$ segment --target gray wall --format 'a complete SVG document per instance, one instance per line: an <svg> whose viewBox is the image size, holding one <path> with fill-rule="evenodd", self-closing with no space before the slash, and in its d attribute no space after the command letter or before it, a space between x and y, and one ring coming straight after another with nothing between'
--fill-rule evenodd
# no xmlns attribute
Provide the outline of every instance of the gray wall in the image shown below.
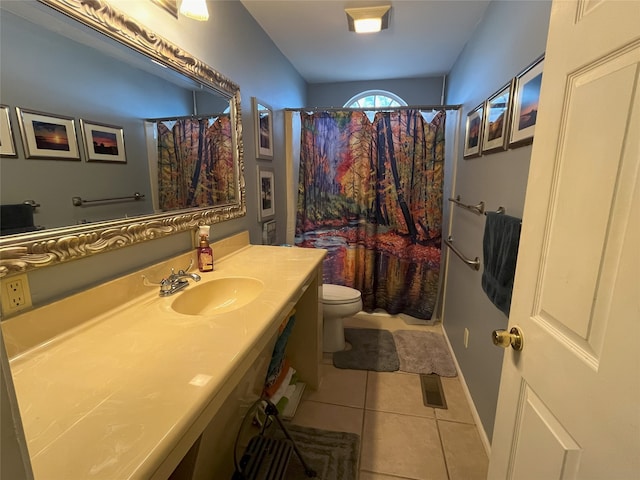
<svg viewBox="0 0 640 480"><path fill-rule="evenodd" d="M247 216L212 226L211 239L216 240L244 230L249 230L252 243L261 243L261 226L257 220L256 157L255 152L253 119L251 109L251 97L256 96L275 109L274 135L274 161L260 163L274 168L276 179L276 219L278 223L278 238L284 240L285 222L285 210L284 127L282 109L286 107L303 107L306 99L306 84L242 5L238 1L209 2L211 17L208 22L199 22L181 16L178 20L150 2L132 2L128 0L112 0L113 5L169 40L183 47L186 51L207 63L241 87L247 210ZM28 274L34 305L40 305L54 299L89 287L193 248L191 231L161 239L53 267L38 269ZM2 58L2 71L6 66Z"/></svg>
<svg viewBox="0 0 640 480"><path fill-rule="evenodd" d="M395 94L406 101L408 105L424 105L441 104L443 89L443 77L424 77L426 78L344 82L319 84L310 84L308 88L306 107L341 107L354 96L364 91L371 90L385 90Z"/></svg>
<svg viewBox="0 0 640 480"><path fill-rule="evenodd" d="M10 112L18 157L1 159L0 196L2 204L21 203L29 198L42 205L34 212L35 225L52 228L137 215L154 213L151 201L147 151L143 119L192 114L193 103L191 92L99 52L56 33L49 31L8 12L0 14L0 55L3 67L0 71L0 102L11 107ZM14 107L74 118L81 160L26 159ZM127 163L87 162L79 122L80 118L94 122L123 127ZM88 199L130 196L136 191L147 197L142 201L101 204L81 208L73 206L71 198L77 196Z"/></svg>
<svg viewBox="0 0 640 480"><path fill-rule="evenodd" d="M505 84L540 55L544 53L550 13L550 1L494 1L489 6L481 23L454 65L449 77L446 103L463 105L462 117L463 125L468 113ZM469 269L455 256L450 254L445 294L444 325L488 437L492 437L503 354L503 350L492 345L490 335L493 330L506 327L508 320L487 298L481 288L481 273ZM464 139L461 134L453 191L454 196L459 194L465 203L474 204L482 200L488 210L495 210L500 206L505 207L508 215L522 217L531 149L531 145L466 160L462 156ZM484 217L477 216L460 208L451 207L452 223L451 232L459 249L469 257L482 257L482 241L484 229ZM469 330L468 349L463 346L464 328Z"/></svg>

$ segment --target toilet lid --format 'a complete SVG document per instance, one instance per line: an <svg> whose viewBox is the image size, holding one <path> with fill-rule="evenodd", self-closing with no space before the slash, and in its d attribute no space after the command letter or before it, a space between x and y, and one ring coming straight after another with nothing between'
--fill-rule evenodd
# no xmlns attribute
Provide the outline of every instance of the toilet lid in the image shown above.
<svg viewBox="0 0 640 480"><path fill-rule="evenodd" d="M360 300L361 294L358 290L344 286L329 284L323 284L322 289L322 302L325 304L330 304L334 305L339 304L352 303Z"/></svg>

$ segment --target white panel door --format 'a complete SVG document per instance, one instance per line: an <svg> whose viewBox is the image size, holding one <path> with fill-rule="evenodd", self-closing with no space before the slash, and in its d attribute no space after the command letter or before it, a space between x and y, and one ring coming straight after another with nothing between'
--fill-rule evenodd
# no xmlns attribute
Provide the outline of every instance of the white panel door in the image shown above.
<svg viewBox="0 0 640 480"><path fill-rule="evenodd" d="M521 352L508 348L505 352L488 478L492 480L551 480L560 479L627 480L640 479L640 156L640 0L558 1L553 2L537 121L525 205L517 270L509 326L520 326L525 343Z"/></svg>

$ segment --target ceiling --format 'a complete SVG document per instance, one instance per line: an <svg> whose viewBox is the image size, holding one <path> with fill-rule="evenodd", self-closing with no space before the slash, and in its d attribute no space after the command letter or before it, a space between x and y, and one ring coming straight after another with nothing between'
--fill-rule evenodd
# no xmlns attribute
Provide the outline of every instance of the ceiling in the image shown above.
<svg viewBox="0 0 640 480"><path fill-rule="evenodd" d="M383 1L373 0L368 2L341 0L241 0L245 7L294 67L308 83L324 83L369 80L396 79L438 76L448 73L481 19L491 0L395 0ZM382 4L392 4L388 29L375 34L358 34L348 31L345 8L369 6Z"/></svg>

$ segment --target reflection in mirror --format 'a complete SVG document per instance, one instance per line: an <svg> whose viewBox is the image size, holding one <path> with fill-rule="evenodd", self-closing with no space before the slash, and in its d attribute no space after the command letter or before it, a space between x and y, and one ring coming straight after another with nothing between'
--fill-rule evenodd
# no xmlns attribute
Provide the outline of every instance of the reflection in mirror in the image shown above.
<svg viewBox="0 0 640 480"><path fill-rule="evenodd" d="M37 266L47 265L182 231L203 223L213 223L245 215L239 87L218 73L100 0L86 3L78 0L39 0L92 28L73 22L46 6L29 2L2 2L0 14L2 105L8 105L18 155L1 159L0 197L3 208L0 275ZM26 129L18 129L16 106L49 116L75 119L80 161L49 158L27 158L23 144ZM5 219L17 212L26 217L28 233L5 229ZM171 137L176 140L175 125L182 136L188 133L189 140L169 147ZM91 142L79 126L93 125ZM91 28L118 39L116 44ZM113 140L117 154L107 146Z"/></svg>
<svg viewBox="0 0 640 480"><path fill-rule="evenodd" d="M154 172L151 178L157 178L157 185L151 185L157 198L157 210L166 211L195 207L226 204L235 200L235 173L232 150L232 132L229 114L221 113L195 117L159 119L154 122L157 142L156 155L150 155L150 171Z"/></svg>

